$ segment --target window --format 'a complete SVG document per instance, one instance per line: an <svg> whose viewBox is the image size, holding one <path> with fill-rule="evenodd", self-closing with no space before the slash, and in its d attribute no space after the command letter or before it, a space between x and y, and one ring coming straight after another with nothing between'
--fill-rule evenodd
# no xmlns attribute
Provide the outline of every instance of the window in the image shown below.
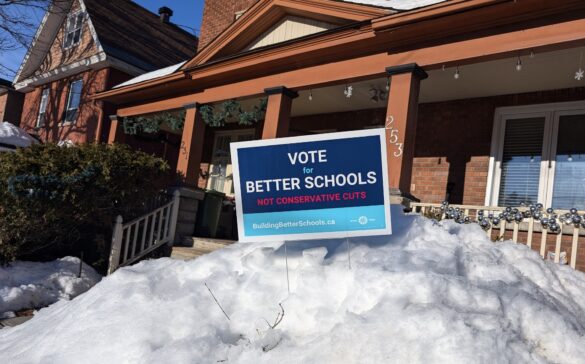
<svg viewBox="0 0 585 364"><path fill-rule="evenodd" d="M64 122L73 122L77 119L78 111L80 103L80 99L82 90L82 80L77 80L70 83L69 87L69 91L67 101L67 107L65 111Z"/></svg>
<svg viewBox="0 0 585 364"><path fill-rule="evenodd" d="M79 12L74 14L73 14L68 17L67 22L64 41L64 48L66 49L78 44L81 38L83 22L84 18L84 12Z"/></svg>
<svg viewBox="0 0 585 364"><path fill-rule="evenodd" d="M42 91L41 98L38 115L36 123L36 127L38 128L44 125L46 120L46 113L48 102L50 90L49 88L44 88Z"/></svg>
<svg viewBox="0 0 585 364"><path fill-rule="evenodd" d="M492 147L492 156L486 203L490 205L507 206L518 206L541 202L546 205L558 209L568 209L574 207L580 210L585 210L585 139L585 102L529 106L499 109L496 113Z"/></svg>

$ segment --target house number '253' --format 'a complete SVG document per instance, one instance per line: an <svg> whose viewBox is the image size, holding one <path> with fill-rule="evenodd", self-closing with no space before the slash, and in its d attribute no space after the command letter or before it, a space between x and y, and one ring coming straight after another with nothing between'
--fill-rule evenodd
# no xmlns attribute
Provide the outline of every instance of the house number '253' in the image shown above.
<svg viewBox="0 0 585 364"><path fill-rule="evenodd" d="M394 122L394 117L389 115L386 119L385 129L390 131L389 132L389 144L396 146L397 150L393 153L394 157L401 157L403 153L403 143L398 142L399 138L399 131L398 129L394 129L392 125Z"/></svg>

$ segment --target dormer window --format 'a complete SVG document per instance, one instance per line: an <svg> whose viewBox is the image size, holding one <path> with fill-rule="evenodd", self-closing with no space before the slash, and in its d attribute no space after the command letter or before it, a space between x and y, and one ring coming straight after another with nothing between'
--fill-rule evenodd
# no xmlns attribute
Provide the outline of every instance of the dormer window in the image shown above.
<svg viewBox="0 0 585 364"><path fill-rule="evenodd" d="M81 38L83 22L84 18L84 12L78 12L73 14L68 17L67 22L65 35L64 42L64 48L66 49L74 46L78 44Z"/></svg>

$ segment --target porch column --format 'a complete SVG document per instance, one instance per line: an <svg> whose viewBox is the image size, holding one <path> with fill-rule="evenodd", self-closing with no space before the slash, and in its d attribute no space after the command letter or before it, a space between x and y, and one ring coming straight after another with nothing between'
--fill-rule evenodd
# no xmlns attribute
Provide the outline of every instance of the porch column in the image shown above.
<svg viewBox="0 0 585 364"><path fill-rule="evenodd" d="M268 101L262 135L262 139L270 139L288 136L290 124L290 117L292 106L292 102L294 98L298 97L298 93L283 86L278 87L268 88L264 90L268 97Z"/></svg>
<svg viewBox="0 0 585 364"><path fill-rule="evenodd" d="M385 68L391 80L388 101L386 127L387 159L389 174L389 182L392 195L409 197L414 154L420 81L428 77L427 73L415 63Z"/></svg>
<svg viewBox="0 0 585 364"><path fill-rule="evenodd" d="M203 145L205 130L205 125L201 116L198 110L199 104L189 104L184 106L185 110L185 119L176 172L185 186L197 188L198 184L200 171L200 167L203 151Z"/></svg>
<svg viewBox="0 0 585 364"><path fill-rule="evenodd" d="M124 143L125 138L125 134L123 129L122 122L117 115L110 115L109 117L111 122L110 127L108 139L108 144L119 143Z"/></svg>

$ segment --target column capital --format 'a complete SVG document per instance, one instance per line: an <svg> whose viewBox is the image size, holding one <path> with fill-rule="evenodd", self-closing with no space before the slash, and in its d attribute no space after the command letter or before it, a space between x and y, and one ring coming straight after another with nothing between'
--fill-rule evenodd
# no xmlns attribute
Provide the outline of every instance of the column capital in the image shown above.
<svg viewBox="0 0 585 364"><path fill-rule="evenodd" d="M112 121L117 121L119 117L118 115L109 115L109 119Z"/></svg>
<svg viewBox="0 0 585 364"><path fill-rule="evenodd" d="M388 67L386 69L386 73L390 76L406 73L411 73L418 77L420 80L427 79L428 75L422 68L415 63L409 63L411 64L406 64Z"/></svg>
<svg viewBox="0 0 585 364"><path fill-rule="evenodd" d="M281 94L288 97L292 99L296 98L299 96L297 92L288 88L284 86L280 86L276 87L267 88L263 91L268 95Z"/></svg>
<svg viewBox="0 0 585 364"><path fill-rule="evenodd" d="M185 110L192 109L197 109L202 105L194 101L194 103L184 104L183 107Z"/></svg>

